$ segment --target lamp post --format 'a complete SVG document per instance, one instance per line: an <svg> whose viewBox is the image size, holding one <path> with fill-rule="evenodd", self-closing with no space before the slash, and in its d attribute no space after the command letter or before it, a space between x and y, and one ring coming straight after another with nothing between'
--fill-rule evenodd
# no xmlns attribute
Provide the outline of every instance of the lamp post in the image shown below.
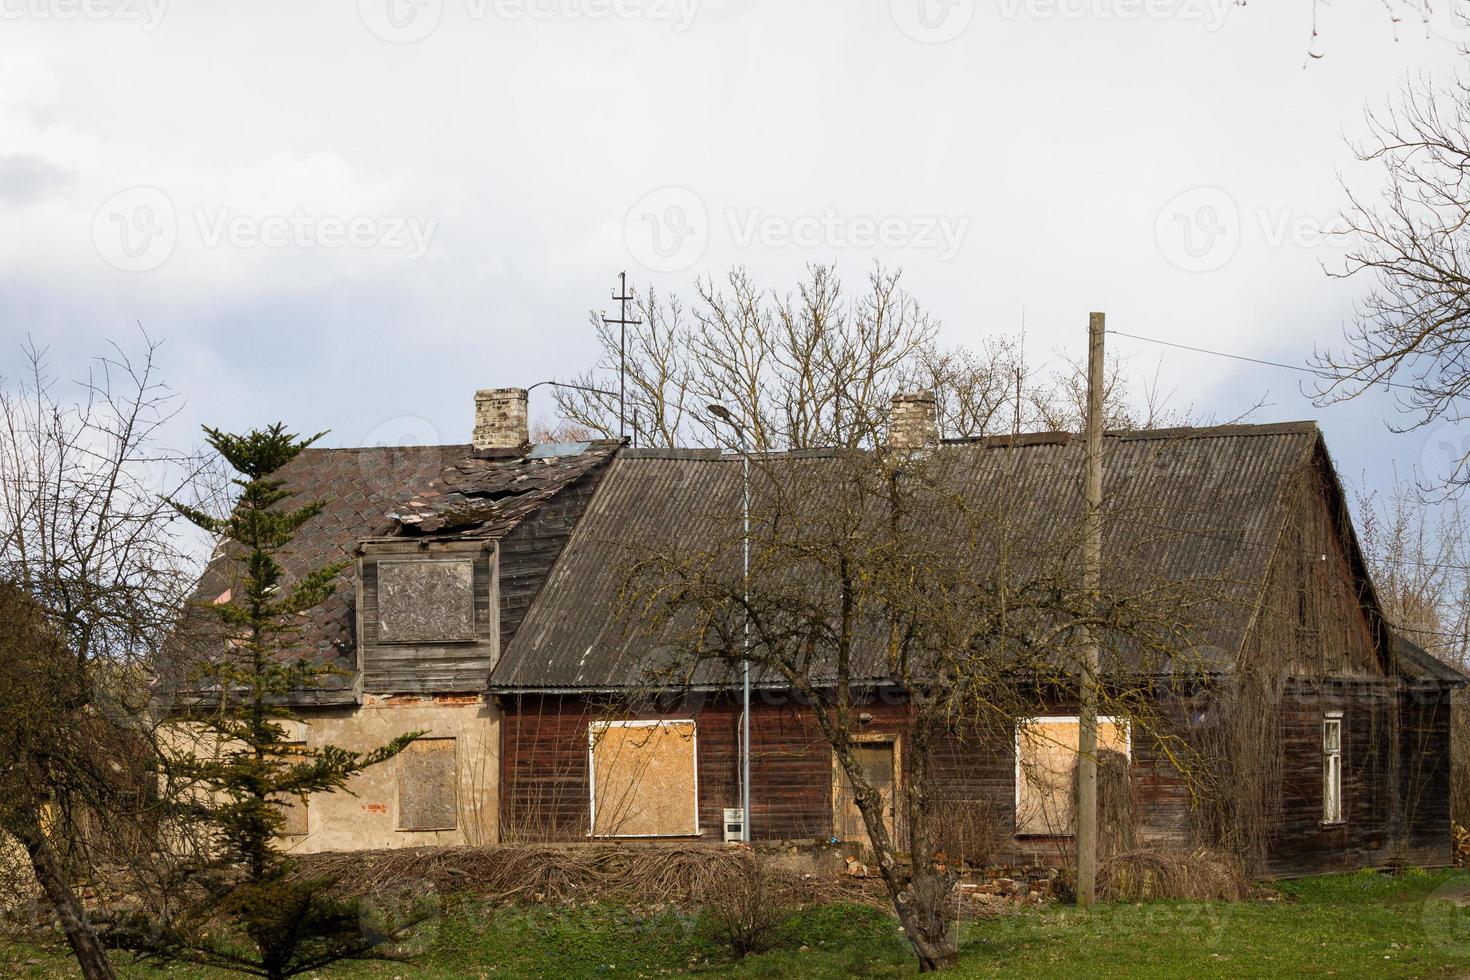
<svg viewBox="0 0 1470 980"><path fill-rule="evenodd" d="M746 430L728 409L718 404L710 404L707 408L712 417L729 425L735 432L742 465L742 582L743 608L741 767L742 838L748 844L751 840L750 762L751 756L750 725L750 707L751 685L749 592L750 578L750 456Z"/></svg>

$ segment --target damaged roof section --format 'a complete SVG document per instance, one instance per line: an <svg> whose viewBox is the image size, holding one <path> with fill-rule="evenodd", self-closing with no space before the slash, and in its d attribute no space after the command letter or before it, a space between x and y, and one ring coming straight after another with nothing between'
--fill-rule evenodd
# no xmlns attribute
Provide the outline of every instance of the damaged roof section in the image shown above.
<svg viewBox="0 0 1470 980"><path fill-rule="evenodd" d="M476 453L449 464L421 490L391 508L386 515L400 535L476 538L501 538L561 490L606 463L621 444L618 440L598 440L588 442L538 445L524 456L507 457L502 453Z"/></svg>
<svg viewBox="0 0 1470 980"><path fill-rule="evenodd" d="M307 500L323 500L324 510L301 527L296 536L277 556L289 585L314 568L337 561L349 562L326 601L301 616L290 648L283 656L300 657L336 670L313 689L300 691L291 699L297 704L352 704L359 669L356 640L358 557L363 542L405 539L500 539L522 525L533 527L527 519L561 492L607 463L621 444L616 440L538 445L523 452L476 451L470 444L350 449L307 448L276 474L294 494L283 506L298 506ZM188 687L189 664L215 656L226 640L210 616L201 615L203 605L238 598L238 569L227 541L216 552L193 594L196 605L189 630L180 630L176 685ZM557 513L557 529L567 518ZM532 590L539 582L519 583Z"/></svg>

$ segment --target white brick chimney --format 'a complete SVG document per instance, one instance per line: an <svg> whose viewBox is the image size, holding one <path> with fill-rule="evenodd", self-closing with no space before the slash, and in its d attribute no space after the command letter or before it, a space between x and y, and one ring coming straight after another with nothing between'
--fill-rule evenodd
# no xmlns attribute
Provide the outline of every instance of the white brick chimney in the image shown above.
<svg viewBox="0 0 1470 980"><path fill-rule="evenodd" d="M890 448L901 451L915 451L939 445L939 435L936 395L931 389L898 394L892 397L889 440Z"/></svg>
<svg viewBox="0 0 1470 980"><path fill-rule="evenodd" d="M521 451L529 446L528 415L528 391L522 388L480 389L475 396L475 416L472 441L475 450Z"/></svg>

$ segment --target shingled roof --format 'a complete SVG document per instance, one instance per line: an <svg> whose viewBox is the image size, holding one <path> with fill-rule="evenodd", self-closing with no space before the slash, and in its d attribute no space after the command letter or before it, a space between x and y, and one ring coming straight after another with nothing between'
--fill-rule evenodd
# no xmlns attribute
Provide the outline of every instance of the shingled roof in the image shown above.
<svg viewBox="0 0 1470 980"><path fill-rule="evenodd" d="M330 598L310 611L301 628L294 653L339 669L313 690L300 692L297 701L328 704L352 702L356 665L356 555L360 542L405 534L495 539L503 536L563 488L605 461L620 443L612 441L534 447L526 454L476 452L470 445L357 448L308 448L275 474L295 495L289 506L308 500L324 500L324 510L301 527L293 541L277 556L290 582L307 571L337 561L349 561ZM225 544L212 558L194 592L196 601L228 601L235 590L237 570Z"/></svg>
<svg viewBox="0 0 1470 980"><path fill-rule="evenodd" d="M1179 582L1207 580L1233 587L1239 602L1226 595L1210 615L1211 625L1199 644L1226 668L1246 628L1286 515L1288 485L1323 445L1314 422L1108 433L1104 479L1114 519L1105 522L1104 553L1127 553L1159 578ZM717 524L740 506L741 470L738 457L705 451L625 450L617 456L541 593L492 674L490 689L506 693L616 690L645 683L648 664L658 659L667 639L650 635L618 615L625 571L616 556L653 542L714 540ZM957 455L973 494L993 493L1001 477L999 449L1012 445L1008 476L1024 511L1015 516L1039 531L1081 519L1084 443L1062 432L1020 437L948 443L941 451ZM693 682L713 687L729 682L706 671Z"/></svg>
<svg viewBox="0 0 1470 980"><path fill-rule="evenodd" d="M387 515L406 534L484 538L500 538L562 488L597 468L622 444L617 440L535 445L526 455L492 455L483 453L462 458L447 466L436 478L391 509Z"/></svg>

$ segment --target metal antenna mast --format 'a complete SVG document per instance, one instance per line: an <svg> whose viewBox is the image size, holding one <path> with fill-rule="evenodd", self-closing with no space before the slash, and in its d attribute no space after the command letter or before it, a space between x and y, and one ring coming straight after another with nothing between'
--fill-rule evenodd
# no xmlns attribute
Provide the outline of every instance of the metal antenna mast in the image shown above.
<svg viewBox="0 0 1470 980"><path fill-rule="evenodd" d="M620 287L611 297L620 302L620 311L618 319L610 319L603 310L602 319L606 326L618 325L620 329L619 354L619 390L618 417L620 438L626 436L626 330L629 325L641 325L641 319L628 319L628 302L635 298L629 293L626 282L626 272L619 272Z"/></svg>

